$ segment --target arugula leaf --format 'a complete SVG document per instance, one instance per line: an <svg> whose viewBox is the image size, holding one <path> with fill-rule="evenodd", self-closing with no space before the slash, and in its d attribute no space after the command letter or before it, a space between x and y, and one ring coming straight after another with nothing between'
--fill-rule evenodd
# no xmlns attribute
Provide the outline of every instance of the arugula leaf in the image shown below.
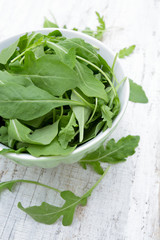
<svg viewBox="0 0 160 240"><path fill-rule="evenodd" d="M8 153L15 153L20 154L18 153L26 152L26 148L24 147L18 149L17 150L9 148L5 148L1 150L0 149L0 154L3 155L7 154Z"/></svg>
<svg viewBox="0 0 160 240"><path fill-rule="evenodd" d="M45 19L43 25L44 28L58 28L60 27L56 24L50 21L45 17Z"/></svg>
<svg viewBox="0 0 160 240"><path fill-rule="evenodd" d="M69 142L74 138L75 134L74 126L78 125L76 123L75 117L73 112L68 123L65 127L60 130L58 140L63 148L66 149L67 147Z"/></svg>
<svg viewBox="0 0 160 240"><path fill-rule="evenodd" d="M59 43L58 45L65 48L65 49L70 50L71 48L75 48L76 52L76 56L77 55L84 58L93 63L99 66L100 66L100 63L96 49L90 44L84 41L83 39L79 38L70 38L72 39L67 39Z"/></svg>
<svg viewBox="0 0 160 240"><path fill-rule="evenodd" d="M85 206L87 202L87 195L85 198L81 198L69 191L63 191L65 192L61 192L61 197L66 201L64 205L61 207L57 207L44 202L39 206L35 206L26 208L25 209L19 201L18 205L18 209L19 208L23 211L29 215L35 220L38 222L44 223L47 224L51 224L55 223L63 214L63 218L62 222L64 226L68 226L71 225L76 206L79 205Z"/></svg>
<svg viewBox="0 0 160 240"><path fill-rule="evenodd" d="M73 70L58 59L57 56L53 55L45 55L47 56L43 56L35 61L29 63L25 69L20 74L22 75L30 78L36 86L42 89L47 91L55 96L62 96L64 92L70 89L77 87L78 83L78 79L77 74Z"/></svg>
<svg viewBox="0 0 160 240"><path fill-rule="evenodd" d="M99 40L101 40L105 31L106 31L106 27L105 24L103 15L102 18L98 12L96 12L97 18L98 16L98 21L100 25L98 26L97 27L97 31L94 37L98 39Z"/></svg>
<svg viewBox="0 0 160 240"><path fill-rule="evenodd" d="M102 105L101 108L102 113L102 117L107 124L107 127L111 128L112 124L113 113L112 113L110 108L108 106L104 105Z"/></svg>
<svg viewBox="0 0 160 240"><path fill-rule="evenodd" d="M138 145L140 138L139 136L133 136L129 135L126 137L121 138L117 143L116 143L114 139L109 140L106 146L101 146L95 151L89 154L81 160L80 159L80 163L93 165L93 163L100 162L106 162L112 164L120 163L121 162L126 161L126 159L127 157L132 155L135 153L135 149ZM99 163L96 167L96 165L94 165L94 170L96 170L96 172L99 172Z"/></svg>
<svg viewBox="0 0 160 240"><path fill-rule="evenodd" d="M31 120L42 116L47 113L51 110L57 107L65 105L79 105L84 107L85 103L65 99L57 98L45 91L33 85L33 86L24 87L20 85L12 83L6 84L1 86L0 89L0 116L4 117L5 118L12 119Z"/></svg>
<svg viewBox="0 0 160 240"><path fill-rule="evenodd" d="M125 58L123 57L128 56L133 53L134 49L135 49L136 45L133 45L127 48L123 48L123 49L119 51L118 56L120 58Z"/></svg>
<svg viewBox="0 0 160 240"><path fill-rule="evenodd" d="M71 48L68 50L58 44L48 41L46 43L48 47L49 47L55 51L57 56L58 56L60 61L61 61L67 65L71 68L73 69L75 66L76 61L75 48Z"/></svg>
<svg viewBox="0 0 160 240"><path fill-rule="evenodd" d="M58 132L58 123L59 121L56 122L51 125L48 125L42 128L38 129L37 128L34 132L30 129L24 125L20 123L17 119L12 119L9 124L8 131L8 133L11 138L21 142L29 143L34 144L47 145L51 143L51 142L56 136Z"/></svg>
<svg viewBox="0 0 160 240"><path fill-rule="evenodd" d="M100 162L90 162L89 164L93 169L95 172L101 175L105 172L104 171L100 164ZM84 169L86 170L87 168L87 164L89 163L81 162L80 163L80 164L83 168Z"/></svg>
<svg viewBox="0 0 160 240"><path fill-rule="evenodd" d="M8 128L5 126L1 126L0 129L0 142L6 145L7 145L8 141Z"/></svg>
<svg viewBox="0 0 160 240"><path fill-rule="evenodd" d="M18 44L18 40L12 44L8 47L4 49L0 52L0 64L6 64L8 61L12 56L16 50Z"/></svg>
<svg viewBox="0 0 160 240"><path fill-rule="evenodd" d="M89 68L83 64L77 61L76 62L76 67L75 67L77 74L78 72L79 80L78 87L86 96L93 97L98 97L104 99L107 103L108 99L107 95L104 89L104 85L96 78L94 76Z"/></svg>
<svg viewBox="0 0 160 240"><path fill-rule="evenodd" d="M93 187L92 187L81 197L76 196L75 194L70 191L64 191L60 193L60 195L65 201L64 205L61 207L57 207L52 205L45 202L44 202L39 206L34 206L26 208L25 209L19 201L18 206L22 211L23 211L29 215L35 220L42 223L48 224L52 224L56 222L62 215L63 217L62 224L65 226L70 226L73 220L73 216L75 211L75 208L79 205L85 206L87 203L87 199L95 188L104 177L110 168L108 167L105 171L104 173L94 185Z"/></svg>
<svg viewBox="0 0 160 240"><path fill-rule="evenodd" d="M77 146L71 147L68 146L65 150L63 147L62 147L57 138L57 136L51 143L47 145L42 145L44 146L40 145L30 144L28 148L27 149L27 150L31 155L36 157L45 156L63 156L67 155L72 152L75 148Z"/></svg>
<svg viewBox="0 0 160 240"><path fill-rule="evenodd" d="M30 85L33 85L32 81L28 78L24 76L14 76L14 75L9 73L6 71L0 71L0 85L2 84L11 83L13 82L21 85L26 87Z"/></svg>
<svg viewBox="0 0 160 240"><path fill-rule="evenodd" d="M75 115L79 125L79 133L80 131L79 138L79 142L82 142L84 135L84 130L85 124L87 121L91 113L91 110L88 108L80 106L72 106L73 111ZM74 89L72 92L71 99L77 101L81 101L83 102L81 95L76 91Z"/></svg>
<svg viewBox="0 0 160 240"><path fill-rule="evenodd" d="M129 100L136 103L148 103L148 99L142 87L142 86L139 85L133 82L133 80L129 79L130 87L130 93Z"/></svg>

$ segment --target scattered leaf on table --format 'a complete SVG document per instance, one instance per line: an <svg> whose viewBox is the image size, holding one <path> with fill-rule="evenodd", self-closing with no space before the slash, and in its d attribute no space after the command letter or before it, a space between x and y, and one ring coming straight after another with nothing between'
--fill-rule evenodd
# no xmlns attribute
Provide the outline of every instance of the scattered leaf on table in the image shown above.
<svg viewBox="0 0 160 240"><path fill-rule="evenodd" d="M125 48L119 51L118 57L121 58L125 58L123 57L128 56L133 53L134 50L136 46L134 45L131 46L127 48Z"/></svg>
<svg viewBox="0 0 160 240"><path fill-rule="evenodd" d="M142 86L139 85L133 82L133 80L129 79L130 87L130 93L129 100L136 103L148 103L148 99L142 87Z"/></svg>

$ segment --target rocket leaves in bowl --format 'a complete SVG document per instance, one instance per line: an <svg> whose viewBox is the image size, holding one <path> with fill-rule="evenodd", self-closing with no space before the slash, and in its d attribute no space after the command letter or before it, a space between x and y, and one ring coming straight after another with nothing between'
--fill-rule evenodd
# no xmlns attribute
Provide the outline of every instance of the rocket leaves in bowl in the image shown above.
<svg viewBox="0 0 160 240"><path fill-rule="evenodd" d="M0 52L0 62L1 66L0 75L0 119L1 123L0 134L0 142L4 144L13 150L27 152L36 157L54 155L67 155L80 145L96 136L99 132L111 127L113 119L116 117L120 109L120 103L117 92L112 80L116 81L114 71L99 54L97 49L90 44L79 38L66 39L57 29L47 35L39 33L26 34L20 37L20 39L5 49Z"/></svg>

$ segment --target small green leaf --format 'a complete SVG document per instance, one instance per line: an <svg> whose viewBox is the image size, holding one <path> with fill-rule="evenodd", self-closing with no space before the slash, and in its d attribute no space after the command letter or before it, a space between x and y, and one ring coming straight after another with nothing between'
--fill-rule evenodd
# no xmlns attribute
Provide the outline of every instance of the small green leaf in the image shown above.
<svg viewBox="0 0 160 240"><path fill-rule="evenodd" d="M84 128L85 124L87 121L91 113L91 109L81 106L72 106L73 111L78 122L79 126L79 142L82 142L84 135ZM80 101L84 102L83 101L80 94L76 91L74 91L76 90L72 91L71 99L76 101Z"/></svg>
<svg viewBox="0 0 160 240"><path fill-rule="evenodd" d="M125 48L119 51L118 57L121 58L125 58L123 57L128 56L133 53L134 49L135 49L136 45L133 45L127 48Z"/></svg>
<svg viewBox="0 0 160 240"><path fill-rule="evenodd" d="M65 150L67 147L69 142L74 138L75 134L74 126L78 125L76 123L75 117L73 112L71 116L71 117L67 125L59 131L58 141L59 141L61 145Z"/></svg>
<svg viewBox="0 0 160 240"><path fill-rule="evenodd" d="M6 145L8 144L8 128L4 126L3 126L1 127L0 128L0 142Z"/></svg>
<svg viewBox="0 0 160 240"><path fill-rule="evenodd" d="M129 79L130 87L130 93L129 100L136 103L148 103L148 99L142 87L142 86L139 85L133 82L133 80Z"/></svg>
<svg viewBox="0 0 160 240"><path fill-rule="evenodd" d="M96 12L97 18L98 16L98 21L100 25L98 26L97 27L97 32L94 37L98 39L99 40L101 40L105 31L106 31L106 27L105 24L103 15L102 18L98 12Z"/></svg>
<svg viewBox="0 0 160 240"><path fill-rule="evenodd" d="M107 124L107 128L108 126L110 128L112 125L113 112L111 110L107 105L102 105L101 108L102 113L102 117Z"/></svg>
<svg viewBox="0 0 160 240"><path fill-rule="evenodd" d="M85 65L77 61L76 62L76 71L78 74L79 78L79 82L78 87L86 96L91 97L96 97L104 99L107 103L108 99L108 98L104 88L105 86L95 77L94 76L91 70Z"/></svg>
<svg viewBox="0 0 160 240"><path fill-rule="evenodd" d="M109 140L106 146L104 147L103 145L99 147L96 151L93 152L88 154L86 157L81 160L80 159L80 163L93 165L91 164L98 162L106 162L112 164L116 164L125 161L127 157L133 155L135 152L135 150L138 145L140 138L139 136L133 136L129 135L126 137L121 138L117 143L116 143L114 139ZM95 169L97 173L99 168L99 163L97 166L95 164Z"/></svg>
<svg viewBox="0 0 160 240"><path fill-rule="evenodd" d="M16 50L18 43L19 40L18 40L12 44L8 47L4 49L0 52L0 63L2 64L6 64L7 62L12 56Z"/></svg>
<svg viewBox="0 0 160 240"><path fill-rule="evenodd" d="M45 28L58 28L60 27L56 24L50 21L45 17L45 18L43 26Z"/></svg>
<svg viewBox="0 0 160 240"><path fill-rule="evenodd" d="M83 39L79 38L70 38L72 39L67 39L61 42L59 42L59 46L61 46L68 50L71 50L69 49L74 48L76 51L76 55L80 56L97 65L100 66L100 62L98 56L98 54L95 48L90 44L84 41Z"/></svg>
<svg viewBox="0 0 160 240"><path fill-rule="evenodd" d="M4 155L10 153L14 153L18 154L24 152L26 152L26 148L23 147L18 149L17 150L8 148L3 149L0 151L0 155Z"/></svg>
<svg viewBox="0 0 160 240"><path fill-rule="evenodd" d="M63 156L67 155L72 152L75 148L77 146L73 147L68 147L65 149L62 147L57 138L57 136L50 144L46 145L37 145L33 144L28 146L27 150L30 154L36 157L45 156Z"/></svg>
<svg viewBox="0 0 160 240"><path fill-rule="evenodd" d="M0 193L6 189L9 189L7 190L12 191L13 185L17 184L16 183L16 181L7 181L9 182L4 182L0 183Z"/></svg>

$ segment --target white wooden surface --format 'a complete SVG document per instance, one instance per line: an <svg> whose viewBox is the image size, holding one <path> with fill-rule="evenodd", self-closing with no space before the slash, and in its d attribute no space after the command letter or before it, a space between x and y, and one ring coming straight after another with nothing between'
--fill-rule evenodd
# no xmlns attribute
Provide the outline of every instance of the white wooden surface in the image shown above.
<svg viewBox="0 0 160 240"><path fill-rule="evenodd" d="M146 105L129 103L126 113L118 128L112 136L117 140L121 137L130 134L137 134L141 136L140 144L135 155L129 158L126 163L118 165L112 167L103 181L95 190L89 199L86 207L78 207L72 225L68 227L64 227L59 220L56 224L50 226L37 223L18 209L16 205L20 200L25 207L31 205L40 204L45 201L59 205L63 203L57 194L37 186L26 184L17 185L13 194L8 191L3 192L0 197L0 239L5 240L9 239L14 240L26 240L30 239L39 240L127 240L160 240L160 190L159 186L160 180L160 123L159 119L160 115L160 0L83 0L79 1L73 0L0 0L0 39L25 31L29 29L40 28L43 22L43 17L46 16L51 19L50 11L54 14L57 20L60 25L67 24L68 27L77 27L84 28L86 25L94 28L97 24L94 12L98 11L105 16L108 31L106 33L104 37L104 43L116 51L124 47L134 44L137 46L134 54L130 57L122 61L127 75L138 83L142 84L149 98L149 103ZM28 168L14 164L10 160L0 157L0 181L4 181L22 178L36 180L61 189L61 190L68 189L80 195L86 191L98 178L98 175L94 173L89 169L85 171L77 164L66 166L62 165L54 169L50 169Z"/></svg>

